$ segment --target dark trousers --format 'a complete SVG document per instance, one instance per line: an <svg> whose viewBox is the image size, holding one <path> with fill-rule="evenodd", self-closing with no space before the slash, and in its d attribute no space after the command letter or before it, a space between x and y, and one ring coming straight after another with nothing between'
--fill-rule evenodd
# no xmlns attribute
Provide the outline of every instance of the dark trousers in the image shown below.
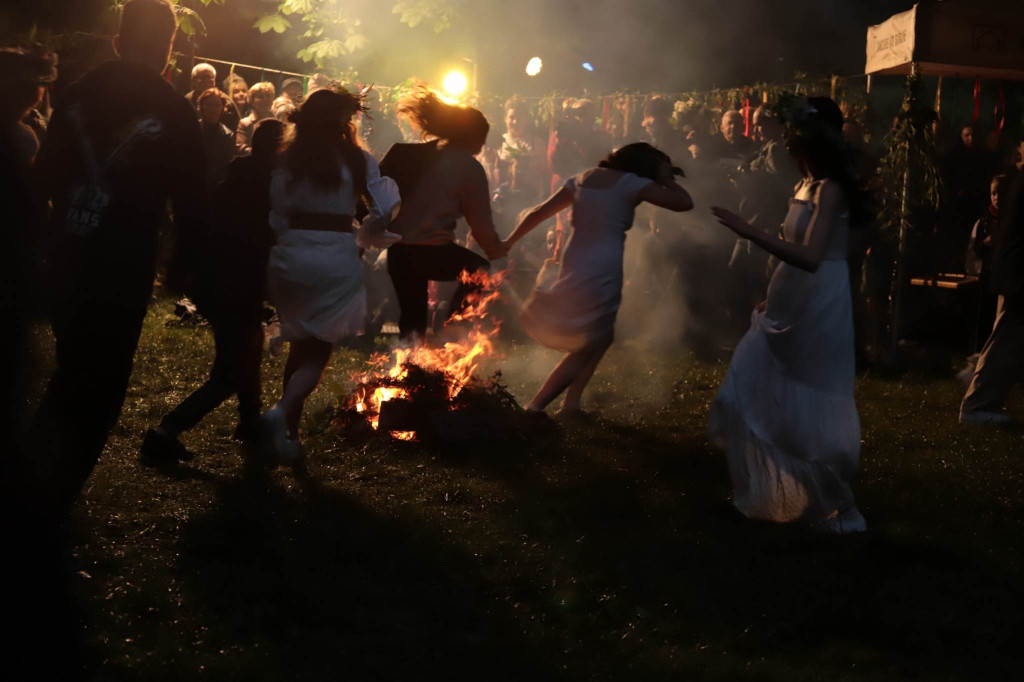
<svg viewBox="0 0 1024 682"><path fill-rule="evenodd" d="M55 499L54 511L60 515L74 502L93 469L122 410L133 365L133 360L146 312L146 306L71 304L61 304L52 312L51 321L56 343L56 367L34 422L31 442L39 446L45 496Z"/></svg>
<svg viewBox="0 0 1024 682"><path fill-rule="evenodd" d="M452 243L441 245L422 245L397 243L389 248L387 261L388 271L393 283L400 308L399 328L401 338L409 338L417 334L422 338L426 332L428 317L428 281L456 281L462 271L476 272L489 270L489 261L467 249ZM453 296L448 313L448 317L461 309L467 296L471 293L480 290L479 286L460 282Z"/></svg>
<svg viewBox="0 0 1024 682"><path fill-rule="evenodd" d="M254 436L261 409L261 389L260 372L264 335L259 319L250 315L215 314L208 318L214 334L215 344L215 358L209 379L162 419L161 426L175 435L192 428L234 393L238 395L239 425L238 435L246 439Z"/></svg>

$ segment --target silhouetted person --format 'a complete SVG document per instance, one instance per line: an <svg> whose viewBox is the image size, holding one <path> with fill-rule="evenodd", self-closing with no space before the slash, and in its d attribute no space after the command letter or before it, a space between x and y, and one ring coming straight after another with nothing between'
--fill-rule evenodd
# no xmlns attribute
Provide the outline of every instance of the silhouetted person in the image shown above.
<svg viewBox="0 0 1024 682"><path fill-rule="evenodd" d="M251 446L257 440L261 401L260 369L264 334L262 324L267 262L273 238L268 219L270 211L269 187L284 129L282 122L271 119L259 123L253 137L252 155L234 160L227 168L227 180L213 192L215 218L196 258L196 274L189 292L199 311L209 322L215 338L215 358L209 379L162 419L160 425L147 431L140 455L147 463L168 463L191 459L193 455L176 439L181 433L192 428L229 397L237 394L239 418L235 438Z"/></svg>
<svg viewBox="0 0 1024 682"><path fill-rule="evenodd" d="M191 267L186 258L194 253L197 237L208 223L205 161L198 121L191 106L161 76L168 63L177 21L167 0L131 0L123 6L119 36L113 42L120 59L100 65L67 90L55 112L37 162L40 180L53 206L46 240L50 318L56 340L56 367L36 421L35 436L60 514L73 502L91 472L122 409L135 352L153 285L160 223L169 199L173 205L177 250L168 273L168 282L182 282Z"/></svg>
<svg viewBox="0 0 1024 682"><path fill-rule="evenodd" d="M962 423L999 425L1009 422L1011 418L1002 410L1012 385L1021 380L1022 358L1024 354L1024 174L1017 174L1006 196L1008 205L1000 210L1000 220L992 258L992 281L995 292L999 294L996 320L978 361L972 382L961 404L960 419Z"/></svg>
<svg viewBox="0 0 1024 682"><path fill-rule="evenodd" d="M428 281L456 281L462 271L475 272L490 269L488 260L455 243L454 233L457 219L465 217L474 238L492 261L506 255L493 225L487 179L483 167L475 158L484 145L489 128L486 118L477 109L446 104L424 85L399 105L399 114L408 116L410 121L423 135L438 138L428 143L394 145L381 163L380 174L395 179L402 197L401 210L389 229L401 235L403 240L388 249L388 272L392 279L401 310L399 325L401 338L423 337L428 326ZM466 296L477 287L461 282L449 307L449 315L460 309Z"/></svg>
<svg viewBox="0 0 1024 682"><path fill-rule="evenodd" d="M227 167L234 157L236 150L236 134L221 122L224 111L232 105L227 95L213 87L198 97L198 108L207 164L207 185L212 188L223 182Z"/></svg>

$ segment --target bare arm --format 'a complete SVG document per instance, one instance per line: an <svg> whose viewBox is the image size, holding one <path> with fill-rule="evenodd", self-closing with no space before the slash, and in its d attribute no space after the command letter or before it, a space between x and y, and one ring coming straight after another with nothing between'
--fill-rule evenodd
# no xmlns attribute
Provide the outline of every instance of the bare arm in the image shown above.
<svg viewBox="0 0 1024 682"><path fill-rule="evenodd" d="M693 200L685 189L674 181L670 179L666 184L655 182L649 183L637 194L637 199L674 212L682 212L690 210L694 207Z"/></svg>
<svg viewBox="0 0 1024 682"><path fill-rule="evenodd" d="M563 187L552 195L545 201L526 212L513 232L503 243L507 249L511 248L514 244L542 223L571 205L573 200L573 193L569 188Z"/></svg>
<svg viewBox="0 0 1024 682"><path fill-rule="evenodd" d="M489 259L494 260L505 257L506 251L495 229L491 212L487 179L483 168L474 158L463 175L466 179L459 191L459 198L464 217L469 225L474 239L483 249Z"/></svg>
<svg viewBox="0 0 1024 682"><path fill-rule="evenodd" d="M819 190L816 199L816 206L809 223L802 243L788 242L766 234L751 225L735 214L721 207L712 207L712 211L722 224L731 229L742 237L750 240L774 256L791 265L810 272L815 272L822 262L830 240L833 227L843 208L843 198L840 188L831 182L823 182Z"/></svg>

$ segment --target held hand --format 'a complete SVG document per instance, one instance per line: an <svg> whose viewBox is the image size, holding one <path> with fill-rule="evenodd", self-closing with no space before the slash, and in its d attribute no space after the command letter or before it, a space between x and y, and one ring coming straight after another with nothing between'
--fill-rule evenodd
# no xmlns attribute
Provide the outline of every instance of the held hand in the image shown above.
<svg viewBox="0 0 1024 682"><path fill-rule="evenodd" d="M721 224L729 228L742 237L747 238L756 231L750 225L739 216L728 210L714 205L711 210Z"/></svg>

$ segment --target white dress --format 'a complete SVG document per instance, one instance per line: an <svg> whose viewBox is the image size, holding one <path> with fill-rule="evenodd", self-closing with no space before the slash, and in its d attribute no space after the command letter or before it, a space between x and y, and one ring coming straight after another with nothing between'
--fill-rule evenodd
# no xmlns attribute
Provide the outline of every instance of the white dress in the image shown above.
<svg viewBox="0 0 1024 682"><path fill-rule="evenodd" d="M626 233L632 225L639 191L654 181L624 172L615 184L606 188L580 187L582 176L569 179L565 185L573 194L571 237L565 247L558 277L553 283L541 282L524 305L520 320L523 329L538 342L551 348L572 352L582 350L591 344L611 337L622 296L623 276L623 255Z"/></svg>
<svg viewBox="0 0 1024 682"><path fill-rule="evenodd" d="M342 163L342 181L339 189L328 191L317 187L305 178L295 182L289 169L278 169L273 173L270 189L271 205L270 224L276 236L276 244L271 250L268 265L268 288L271 301L277 309L280 318L281 336L286 341L314 338L334 344L345 338L362 333L365 321L366 301L362 269L355 234L348 232L290 229L289 216L290 212L354 215L356 210L351 173ZM367 189L374 201L367 222L389 213L398 201L397 187L391 178L381 178L377 161L364 151L367 167Z"/></svg>
<svg viewBox="0 0 1024 682"><path fill-rule="evenodd" d="M847 264L848 214L841 215L834 226L824 261L814 274L781 262L769 283L765 312L753 312L751 327L738 346L710 412L709 435L725 451L734 488L733 504L748 517L781 522L800 520L816 522L853 507L854 501L849 482L859 468L860 426L854 398L854 360L852 307ZM802 241L815 206L812 202L793 199L782 230L787 241Z"/></svg>

